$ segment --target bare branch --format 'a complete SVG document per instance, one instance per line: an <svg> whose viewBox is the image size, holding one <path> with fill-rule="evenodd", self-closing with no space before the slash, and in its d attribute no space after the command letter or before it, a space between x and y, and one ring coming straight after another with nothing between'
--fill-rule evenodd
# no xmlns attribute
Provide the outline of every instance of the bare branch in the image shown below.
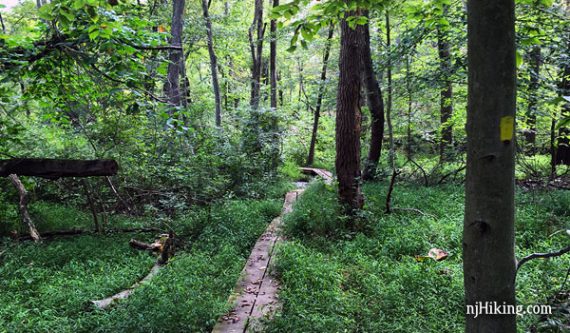
<svg viewBox="0 0 570 333"><path fill-rule="evenodd" d="M567 246L567 247L555 252L545 253L534 253L523 258L517 263L516 270L518 271L522 265L533 259L543 259L557 257L561 256L569 252L570 252L570 246Z"/></svg>

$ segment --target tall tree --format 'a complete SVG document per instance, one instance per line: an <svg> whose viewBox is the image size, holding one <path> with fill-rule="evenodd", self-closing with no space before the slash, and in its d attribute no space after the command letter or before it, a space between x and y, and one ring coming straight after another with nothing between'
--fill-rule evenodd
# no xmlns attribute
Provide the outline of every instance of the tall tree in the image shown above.
<svg viewBox="0 0 570 333"><path fill-rule="evenodd" d="M387 10L385 15L386 29L386 44L388 52L387 64L386 66L388 86L387 87L387 92L386 119L388 127L389 137L389 164L393 170L395 166L395 156L394 137L392 121L392 92L393 88L392 83L392 70L391 47L391 33L390 18L390 14Z"/></svg>
<svg viewBox="0 0 570 333"><path fill-rule="evenodd" d="M317 98L314 114L312 132L308 156L307 161L307 165L310 166L314 163L315 151L316 144L318 131L319 121L321 115L322 103L326 89L327 72L330 55L331 45L335 27L333 23L329 27L328 35L325 47L323 58L323 62L320 79Z"/></svg>
<svg viewBox="0 0 570 333"><path fill-rule="evenodd" d="M212 25L209 13L209 4L208 0L202 0L202 7L205 23L207 35L207 41L208 49L210 60L210 64L212 79L212 83L215 99L215 120L216 126L220 127L222 119L222 104L220 91L220 87L218 77L218 62L213 43Z"/></svg>
<svg viewBox="0 0 570 333"><path fill-rule="evenodd" d="M255 0L254 15L253 21L249 29L249 35L250 49L252 61L251 95L250 104L253 110L257 110L259 106L261 94L261 79L263 64L263 38L265 31L265 27L263 23L263 12L264 0Z"/></svg>
<svg viewBox="0 0 570 333"><path fill-rule="evenodd" d="M341 21L341 40L339 64L339 78L337 100L336 129L336 159L335 164L338 180L339 200L348 214L352 214L363 206L364 200L361 190L360 149L360 111L361 74L360 67L361 39L359 29L350 28L346 18L363 15L360 10L347 12Z"/></svg>
<svg viewBox="0 0 570 333"><path fill-rule="evenodd" d="M366 96L367 104L371 114L371 133L368 156L365 162L363 177L364 180L372 180L375 176L377 167L381 154L384 131L384 106L381 88L376 77L372 59L370 41L370 30L368 22L359 29L362 33L362 47L361 60L362 62L361 67ZM364 16L369 17L368 11L365 11Z"/></svg>
<svg viewBox="0 0 570 333"><path fill-rule="evenodd" d="M277 110L277 66L276 62L277 52L277 21L273 18L270 23L270 65L270 85L271 89L270 96L270 106L272 110ZM273 8L279 6L279 0L273 0Z"/></svg>
<svg viewBox="0 0 570 333"><path fill-rule="evenodd" d="M570 165L570 126L564 125L559 128L555 154L554 156L555 164L553 165ZM561 119L564 120L570 119L570 103L567 98L570 98L570 62L566 61L562 69L562 79L559 85L559 93L564 100L561 115ZM570 34L568 37L568 44L567 51L570 51ZM567 7L570 11L570 1L567 1Z"/></svg>
<svg viewBox="0 0 570 333"><path fill-rule="evenodd" d="M468 141L465 210L463 237L464 283L467 306L475 306L480 302L496 302L500 305L515 305L515 279L516 263L514 252L514 180L516 85L514 0L468 0L468 100L467 131ZM466 316L466 333L516 333L516 315L470 315Z"/></svg>
<svg viewBox="0 0 570 333"><path fill-rule="evenodd" d="M529 153L533 153L535 147L537 126L536 122L537 118L537 110L538 98L537 93L539 86L539 81L541 62L541 48L537 45L532 48L529 54L529 60L530 80L528 88L528 108L525 116L525 120L529 128L525 135L526 140L530 147Z"/></svg>
<svg viewBox="0 0 570 333"><path fill-rule="evenodd" d="M167 79L164 85L164 91L170 105L175 107L182 106L187 106L187 97L184 54L183 53L182 42L183 22L183 18L185 6L185 0L173 0L173 8L171 28L171 36L170 40L171 48L169 55L169 61ZM182 83L182 89L181 87L180 78L183 77L185 82Z"/></svg>
<svg viewBox="0 0 570 333"><path fill-rule="evenodd" d="M437 41L440 64L440 72L443 77L442 88L440 92L440 120L441 124L440 143L440 160L445 160L449 145L453 143L453 131L452 124L450 123L453 113L453 105L452 101L453 95L453 91L451 77L451 56L448 31L446 26L438 24L437 29ZM449 6L444 4L443 7L443 13L444 17L448 14Z"/></svg>

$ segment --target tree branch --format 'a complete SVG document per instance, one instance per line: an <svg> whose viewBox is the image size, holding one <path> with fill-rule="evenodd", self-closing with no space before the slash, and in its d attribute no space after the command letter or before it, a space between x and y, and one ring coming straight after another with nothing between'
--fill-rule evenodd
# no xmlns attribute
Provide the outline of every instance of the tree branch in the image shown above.
<svg viewBox="0 0 570 333"><path fill-rule="evenodd" d="M570 246L567 246L567 247L555 252L547 253L534 253L523 258L517 263L516 269L518 273L518 271L522 265L533 259L543 259L557 257L561 256L569 252L570 252Z"/></svg>

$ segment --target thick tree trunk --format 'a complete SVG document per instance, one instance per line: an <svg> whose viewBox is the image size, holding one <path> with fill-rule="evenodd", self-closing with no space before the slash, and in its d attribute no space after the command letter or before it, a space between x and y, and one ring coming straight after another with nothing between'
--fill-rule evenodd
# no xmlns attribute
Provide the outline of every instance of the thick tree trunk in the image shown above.
<svg viewBox="0 0 570 333"><path fill-rule="evenodd" d="M215 99L215 120L216 126L221 127L221 118L222 112L221 103L222 105L218 75L218 63L216 54L214 49L213 40L212 25L209 13L209 5L208 0L202 0L202 6L206 29L207 35L207 41L208 49L210 60L210 64L212 79L212 83Z"/></svg>
<svg viewBox="0 0 570 333"><path fill-rule="evenodd" d="M339 185L339 199L349 215L362 208L364 201L361 191L360 146L360 129L361 113L360 106L361 72L360 67L361 39L358 30L350 28L346 20L347 17L361 15L359 11L346 13L344 18L341 22L341 43L339 65L339 80L337 100L336 131L336 160L335 164Z"/></svg>
<svg viewBox="0 0 570 333"><path fill-rule="evenodd" d="M19 178L17 174L10 174L9 177L14 186L17 190L19 194L19 212L23 223L27 226L29 230L30 236L35 242L41 241L41 237L34 224L30 216L28 211L27 206L29 200L29 196L23 184Z"/></svg>
<svg viewBox="0 0 570 333"><path fill-rule="evenodd" d="M255 0L254 15L253 21L250 27L249 32L250 49L252 60L252 68L251 91L250 105L253 111L258 110L261 96L261 79L263 63L262 52L263 54L263 38L265 30L263 23L263 10L264 0Z"/></svg>
<svg viewBox="0 0 570 333"><path fill-rule="evenodd" d="M386 33L388 54L387 69L387 78L388 82L387 93L386 118L387 123L388 127L389 137L389 163L391 168L394 169L395 167L395 153L394 140L392 120L391 111L392 113L392 75L391 50L391 38L390 15L387 11L385 16L386 24Z"/></svg>
<svg viewBox="0 0 570 333"><path fill-rule="evenodd" d="M468 0L468 56L469 68L467 134L468 138L467 167L463 251L465 296L468 309L487 302L495 302L499 305L515 306L515 280L516 262L514 254L514 177L516 86L514 12L514 0ZM516 315L497 315L483 314L476 317L469 313L466 317L466 333L516 333Z"/></svg>
<svg viewBox="0 0 570 333"><path fill-rule="evenodd" d="M453 143L453 129L450 123L453 113L453 105L452 101L453 95L452 82L450 78L451 74L451 58L450 47L448 39L448 35L444 27L438 27L437 29L438 45L438 51L440 63L440 71L443 78L443 86L440 92L440 122L441 126L440 141L440 160L445 160L448 151L448 147ZM444 5L443 13L446 15L449 7L448 5Z"/></svg>
<svg viewBox="0 0 570 333"><path fill-rule="evenodd" d="M370 43L370 36L369 23L358 28L362 36L362 47L361 62L363 79L367 102L371 115L371 133L369 150L367 159L364 166L363 177L364 180L370 180L374 179L381 154L384 131L384 106L382 94L380 86L376 78L372 59ZM368 11L364 14L368 17Z"/></svg>
<svg viewBox="0 0 570 333"><path fill-rule="evenodd" d="M174 107L185 106L187 105L187 94L185 90L181 89L180 78L183 77L185 81L184 68L184 55L182 46L183 17L185 5L185 0L173 0L173 9L171 29L171 38L170 45L177 48L170 50L167 80L164 85L164 91L170 105ZM186 87L186 82L182 84Z"/></svg>
<svg viewBox="0 0 570 333"><path fill-rule="evenodd" d="M52 179L56 179L62 177L79 177L102 176L111 176L116 174L118 170L118 165L116 161L112 160L68 160L60 159L11 159L9 160L0 160L0 177L5 177L11 174L16 174L20 176L37 176Z"/></svg>
<svg viewBox="0 0 570 333"><path fill-rule="evenodd" d="M528 108L525 119L528 129L528 130L525 134L526 143L530 146L529 153L534 155L535 149L537 129L536 125L537 115L537 108L538 98L537 93L539 86L539 80L541 60L541 48L538 46L534 46L529 54L530 80L528 90Z"/></svg>
<svg viewBox="0 0 570 333"><path fill-rule="evenodd" d="M323 59L323 64L321 72L319 87L315 110L314 115L311 139L307 161L307 166L311 166L314 162L316 144L318 131L319 121L321 115L322 103L326 89L327 72L330 55L330 51L335 28L334 24L329 25L329 30L324 52Z"/></svg>

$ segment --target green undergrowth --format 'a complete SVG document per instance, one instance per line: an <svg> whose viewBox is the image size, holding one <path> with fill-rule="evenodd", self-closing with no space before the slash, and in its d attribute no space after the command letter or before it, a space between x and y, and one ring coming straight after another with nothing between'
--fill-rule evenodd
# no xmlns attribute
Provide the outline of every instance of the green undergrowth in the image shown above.
<svg viewBox="0 0 570 333"><path fill-rule="evenodd" d="M295 205L294 211L284 219L289 240L280 245L275 269L280 276L283 286L280 296L283 302L283 309L268 326L270 332L409 332L455 333L463 331L464 322L463 278L462 271L461 248L464 201L463 187L454 185L424 187L412 184L397 184L393 194L392 207L396 208L392 214L384 214L387 183L368 184L364 188L367 203L364 211L357 220L359 233L348 231L345 218L340 217L334 188L314 182ZM552 235L558 230L570 227L570 196L564 191L525 192L519 191L517 195L517 255L556 250L568 245L568 236L562 232ZM557 292L570 265L570 256L545 261L537 260L524 266L519 273L517 284L517 296L519 304L546 304L548 298ZM450 253L447 260L436 262L430 259L417 261L415 255L426 255L431 248L440 248ZM536 316L525 316L519 319L519 331L524 332L539 321ZM401 210L397 208L414 208L421 211Z"/></svg>
<svg viewBox="0 0 570 333"><path fill-rule="evenodd" d="M26 242L17 244L6 238L0 244L0 332L209 332L218 318L227 310L226 300L230 294L253 245L273 217L280 214L282 199L262 200L231 200L208 207L198 208L170 223L181 237L180 249L168 265L149 283L137 289L131 297L105 311L93 309L89 301L106 297L131 286L147 274L156 259L153 255L132 249L127 245L130 238L151 242L156 235L150 233L73 236L63 237L37 244ZM35 206L44 223L43 228L52 227L57 230L80 226L89 227L91 222L89 215L71 208L49 204ZM154 225L155 221L115 217L115 223L125 227Z"/></svg>

